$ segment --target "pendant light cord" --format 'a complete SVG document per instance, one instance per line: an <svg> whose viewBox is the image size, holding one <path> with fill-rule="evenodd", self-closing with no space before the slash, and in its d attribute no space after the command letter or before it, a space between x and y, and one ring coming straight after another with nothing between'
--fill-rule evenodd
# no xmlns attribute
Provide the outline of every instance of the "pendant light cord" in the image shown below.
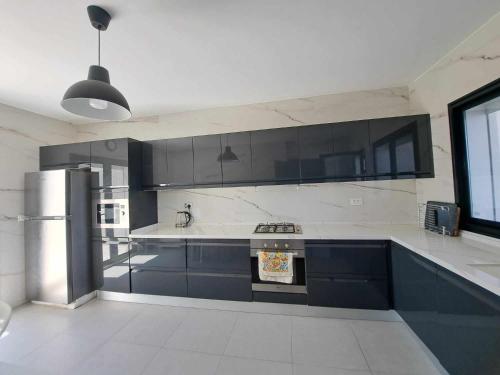
<svg viewBox="0 0 500 375"><path fill-rule="evenodd" d="M100 29L98 29L98 64L100 67Z"/></svg>

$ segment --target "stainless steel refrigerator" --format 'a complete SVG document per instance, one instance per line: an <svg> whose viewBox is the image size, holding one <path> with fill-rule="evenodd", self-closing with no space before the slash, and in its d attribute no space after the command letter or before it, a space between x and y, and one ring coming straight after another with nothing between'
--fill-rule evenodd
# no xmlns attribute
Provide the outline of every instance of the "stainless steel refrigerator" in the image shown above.
<svg viewBox="0 0 500 375"><path fill-rule="evenodd" d="M25 173L25 240L27 296L29 300L58 304L69 304L93 290L91 239L91 212L90 171L83 169L70 169Z"/></svg>

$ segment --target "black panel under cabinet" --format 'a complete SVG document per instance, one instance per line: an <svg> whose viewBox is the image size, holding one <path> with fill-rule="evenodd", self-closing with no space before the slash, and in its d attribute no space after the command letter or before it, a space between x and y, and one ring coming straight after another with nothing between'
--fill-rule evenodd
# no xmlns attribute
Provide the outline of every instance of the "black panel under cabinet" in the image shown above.
<svg viewBox="0 0 500 375"><path fill-rule="evenodd" d="M222 186L222 160L221 137L220 135L209 135L203 136L193 137L194 169L194 185L217 186Z"/></svg>
<svg viewBox="0 0 500 375"><path fill-rule="evenodd" d="M221 159L222 163L223 185L226 186L231 186L248 185L252 184L252 162L251 139L251 132L241 132L239 133L230 133L221 135L222 151L222 155Z"/></svg>
<svg viewBox="0 0 500 375"><path fill-rule="evenodd" d="M251 279L251 275L247 274L230 274L200 273L194 273L188 272L188 296L196 298L217 299L225 300L248 301L252 301Z"/></svg>
<svg viewBox="0 0 500 375"><path fill-rule="evenodd" d="M265 292L253 291L253 301L260 302L277 303L307 305L307 294L295 293L269 292Z"/></svg>
<svg viewBox="0 0 500 375"><path fill-rule="evenodd" d="M90 167L90 142L84 142L82 143L77 143L49 146L42 146L39 150L40 157L39 164L40 171L56 169L76 168L85 167Z"/></svg>
<svg viewBox="0 0 500 375"><path fill-rule="evenodd" d="M154 269L165 271L186 271L186 243L184 240L168 239L136 239L131 242L130 259L130 264L131 268L137 268L135 267Z"/></svg>
<svg viewBox="0 0 500 375"><path fill-rule="evenodd" d="M251 133L252 153L252 175L255 183L266 184L293 183L299 182L300 178L298 131L297 126L292 128L286 128L263 130L255 131Z"/></svg>
<svg viewBox="0 0 500 375"><path fill-rule="evenodd" d="M250 274L250 245L249 240L189 240L187 246L187 269L194 272L234 273Z"/></svg>

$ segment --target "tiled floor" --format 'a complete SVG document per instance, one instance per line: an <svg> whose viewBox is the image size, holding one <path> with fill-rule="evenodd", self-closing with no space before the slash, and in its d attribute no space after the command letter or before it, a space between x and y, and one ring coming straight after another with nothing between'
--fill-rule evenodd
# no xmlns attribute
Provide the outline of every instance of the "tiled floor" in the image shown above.
<svg viewBox="0 0 500 375"><path fill-rule="evenodd" d="M34 305L26 305L16 310L7 332L0 339L0 375L89 374L202 375L209 374L226 375L270 375L274 374L287 375L431 375L440 373L404 323L360 320L331 319L209 310L102 301L94 301L76 310L70 311Z"/></svg>

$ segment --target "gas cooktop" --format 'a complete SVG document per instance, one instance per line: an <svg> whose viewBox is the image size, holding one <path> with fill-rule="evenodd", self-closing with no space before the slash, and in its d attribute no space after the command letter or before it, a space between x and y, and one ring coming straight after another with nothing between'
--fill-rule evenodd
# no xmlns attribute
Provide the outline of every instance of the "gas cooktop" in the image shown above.
<svg viewBox="0 0 500 375"><path fill-rule="evenodd" d="M292 223L288 223L282 222L284 223L262 223L258 224L253 233L285 233L292 234L302 232L299 226Z"/></svg>

